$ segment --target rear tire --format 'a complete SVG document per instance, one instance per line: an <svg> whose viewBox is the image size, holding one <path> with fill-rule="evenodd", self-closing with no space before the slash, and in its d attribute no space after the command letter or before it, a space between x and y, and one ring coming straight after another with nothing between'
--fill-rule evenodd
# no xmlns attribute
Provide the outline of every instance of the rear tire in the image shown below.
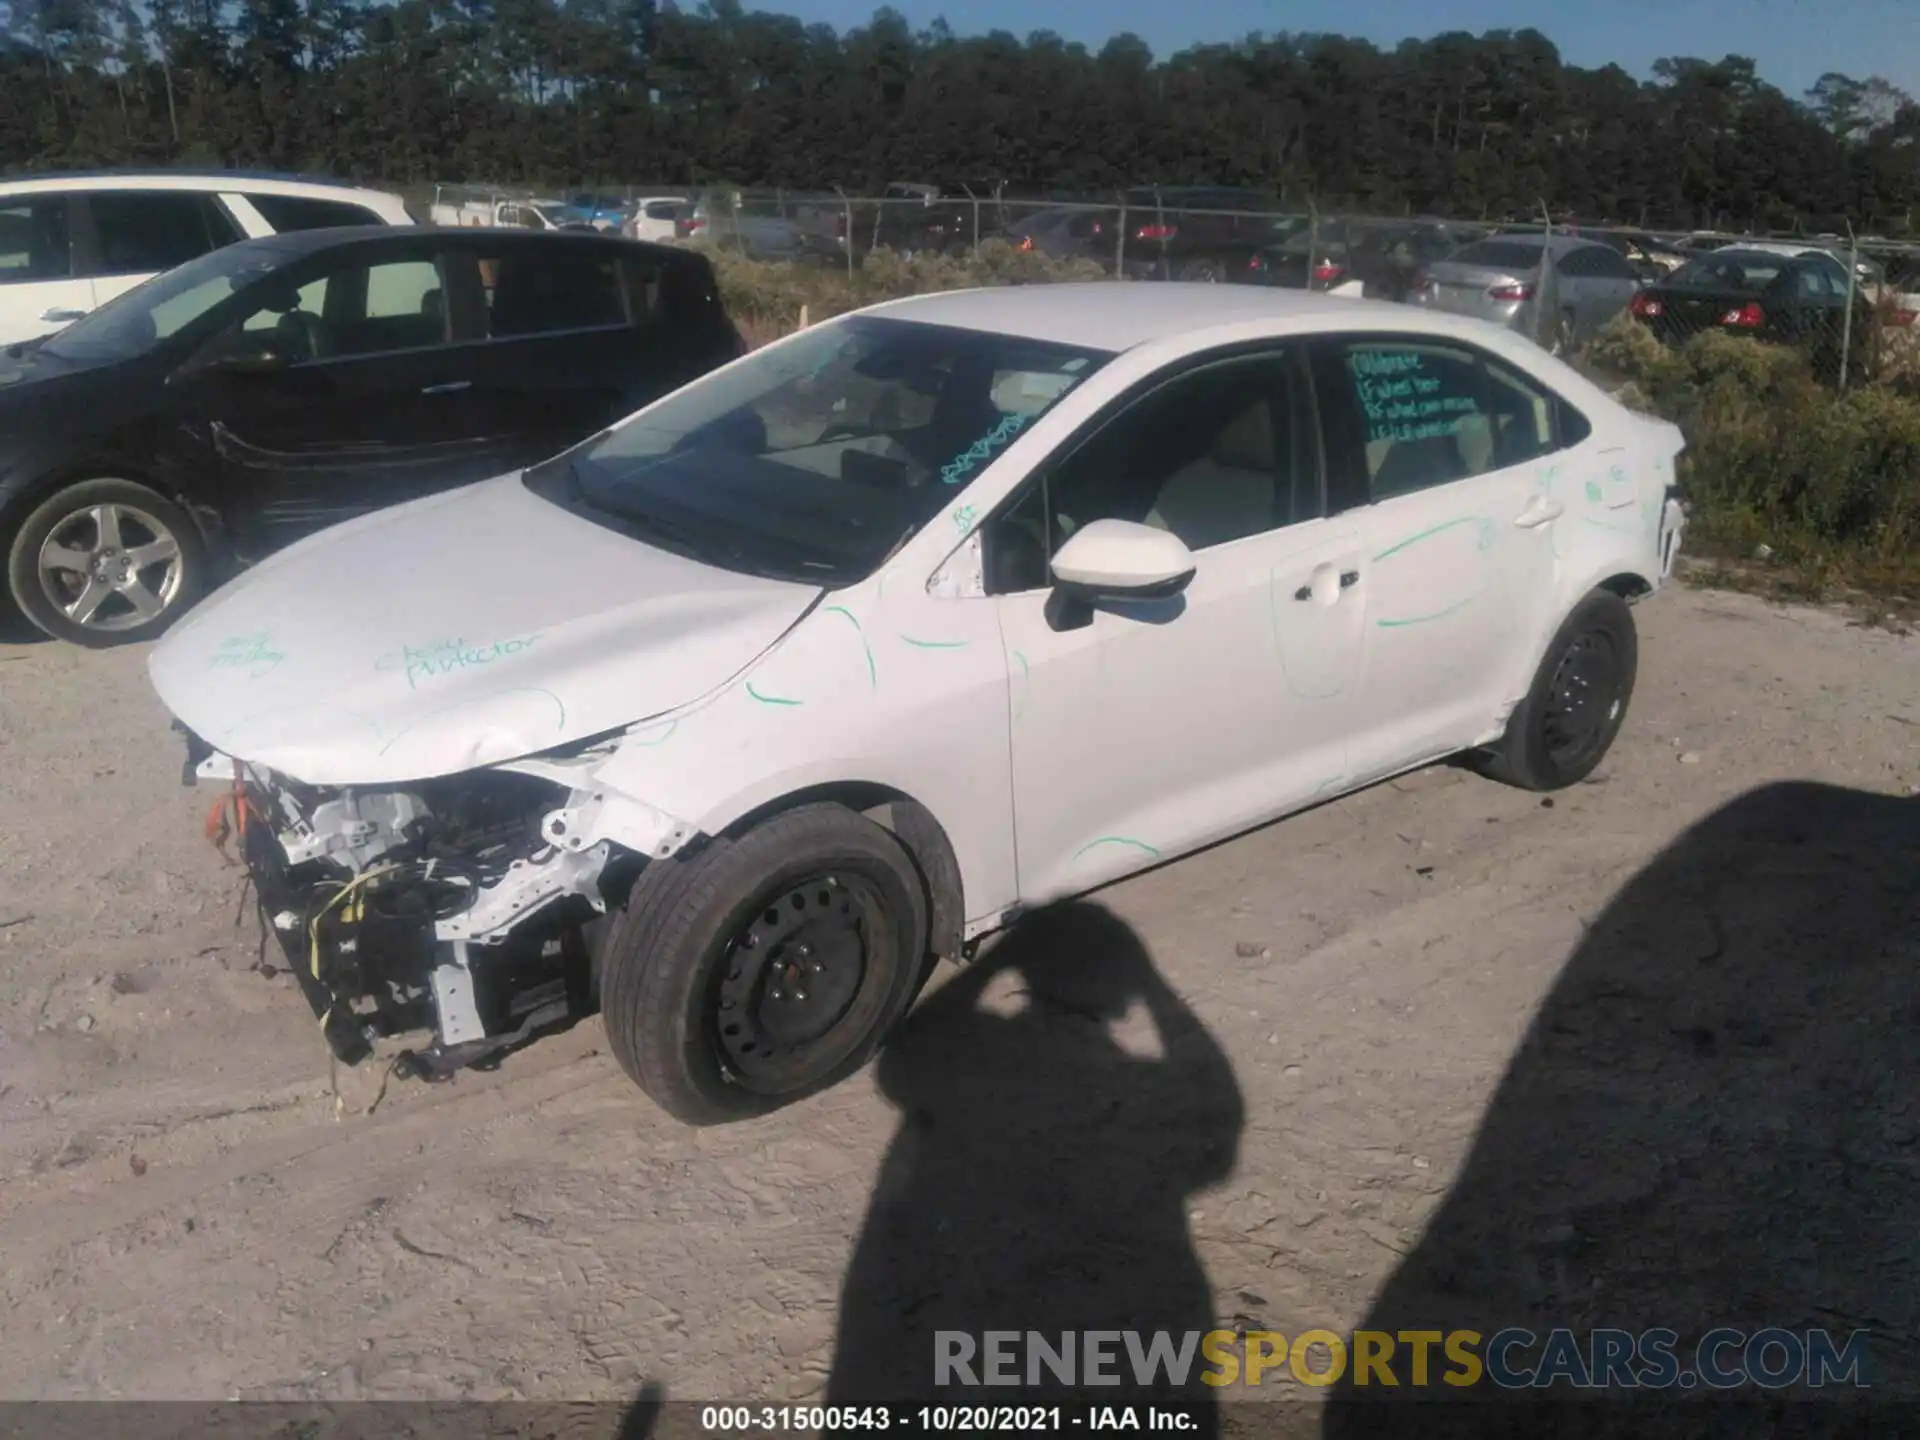
<svg viewBox="0 0 1920 1440"><path fill-rule="evenodd" d="M929 906L913 858L889 831L844 806L822 803L781 813L733 838L720 837L688 856L653 862L639 875L624 910L610 924L601 958L601 1005L610 1048L623 1069L662 1109L687 1124L708 1125L757 1116L828 1087L862 1067L909 1008L926 974Z"/></svg>
<svg viewBox="0 0 1920 1440"><path fill-rule="evenodd" d="M1526 697L1514 711L1499 745L1472 757L1475 767L1490 778L1534 792L1568 788L1588 776L1607 754L1623 723L1637 677L1637 633L1628 604L1612 592L1596 589L1576 605L1550 642Z"/></svg>
<svg viewBox="0 0 1920 1440"><path fill-rule="evenodd" d="M1183 282L1194 283L1219 283L1223 279L1219 263L1212 259L1202 258L1190 261L1182 269L1179 277Z"/></svg>
<svg viewBox="0 0 1920 1440"><path fill-rule="evenodd" d="M95 649L155 639L194 603L208 582L207 558L194 522L181 507L146 485L118 478L96 478L68 485L45 500L25 518L8 549L8 586L14 604L36 628L51 637Z"/></svg>

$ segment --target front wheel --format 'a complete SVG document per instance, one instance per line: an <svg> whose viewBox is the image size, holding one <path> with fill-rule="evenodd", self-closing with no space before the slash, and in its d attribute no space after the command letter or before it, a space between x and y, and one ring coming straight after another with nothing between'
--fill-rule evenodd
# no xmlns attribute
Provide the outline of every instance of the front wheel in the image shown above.
<svg viewBox="0 0 1920 1440"><path fill-rule="evenodd" d="M690 855L652 862L636 881L625 908L609 927L600 962L603 1015L612 1052L626 1073L661 1107L687 1124L713 1124L761 1114L829 1086L864 1065L911 1004L925 975L928 929L926 895L911 856L888 830L843 806L816 803L777 815L734 838L718 838Z"/></svg>
<svg viewBox="0 0 1920 1440"><path fill-rule="evenodd" d="M95 478L64 487L27 515L8 550L8 584L15 605L39 630L54 638L95 648L154 639L193 603L206 583L206 558L192 520L178 505L145 485L117 478Z"/></svg>
<svg viewBox="0 0 1920 1440"><path fill-rule="evenodd" d="M1502 740L1493 748L1474 757L1480 771L1497 780L1528 790L1549 791L1571 786L1588 776L1606 755L1623 722L1637 676L1637 632L1627 602L1611 592L1596 589L1576 606L1549 644L1526 697L1514 711Z"/></svg>

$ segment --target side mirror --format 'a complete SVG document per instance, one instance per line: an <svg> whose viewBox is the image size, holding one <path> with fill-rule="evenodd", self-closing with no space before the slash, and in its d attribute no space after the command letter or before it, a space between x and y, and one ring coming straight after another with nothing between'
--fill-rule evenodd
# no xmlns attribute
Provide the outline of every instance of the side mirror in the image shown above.
<svg viewBox="0 0 1920 1440"><path fill-rule="evenodd" d="M1047 618L1055 630L1080 628L1091 623L1094 608L1101 605L1142 604L1176 599L1193 579L1196 566L1191 552L1177 536L1155 527L1128 521L1106 519L1091 522L1076 532L1055 555L1051 567L1055 585L1048 602Z"/></svg>

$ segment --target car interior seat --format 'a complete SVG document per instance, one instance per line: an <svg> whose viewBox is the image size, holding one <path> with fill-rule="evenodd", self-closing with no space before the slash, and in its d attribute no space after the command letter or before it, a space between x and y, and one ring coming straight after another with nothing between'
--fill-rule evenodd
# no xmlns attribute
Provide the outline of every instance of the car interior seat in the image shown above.
<svg viewBox="0 0 1920 1440"><path fill-rule="evenodd" d="M1273 529L1277 521L1276 488L1278 453L1271 404L1264 398L1253 403L1217 433L1207 452L1177 469L1161 488L1144 522L1177 535L1193 550Z"/></svg>
<svg viewBox="0 0 1920 1440"><path fill-rule="evenodd" d="M319 316L307 311L294 309L280 315L274 326L275 344L293 362L311 361L323 358L331 352L325 323Z"/></svg>

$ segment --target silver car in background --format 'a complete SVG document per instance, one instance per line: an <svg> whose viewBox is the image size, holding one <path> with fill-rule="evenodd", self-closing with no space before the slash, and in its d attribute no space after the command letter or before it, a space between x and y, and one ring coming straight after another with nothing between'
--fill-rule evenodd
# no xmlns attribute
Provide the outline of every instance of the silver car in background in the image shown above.
<svg viewBox="0 0 1920 1440"><path fill-rule="evenodd" d="M1409 303L1490 321L1531 337L1557 353L1582 343L1628 305L1642 282L1630 262L1614 248L1598 241L1571 235L1524 233L1497 234L1468 244L1433 265L1409 288Z"/></svg>

